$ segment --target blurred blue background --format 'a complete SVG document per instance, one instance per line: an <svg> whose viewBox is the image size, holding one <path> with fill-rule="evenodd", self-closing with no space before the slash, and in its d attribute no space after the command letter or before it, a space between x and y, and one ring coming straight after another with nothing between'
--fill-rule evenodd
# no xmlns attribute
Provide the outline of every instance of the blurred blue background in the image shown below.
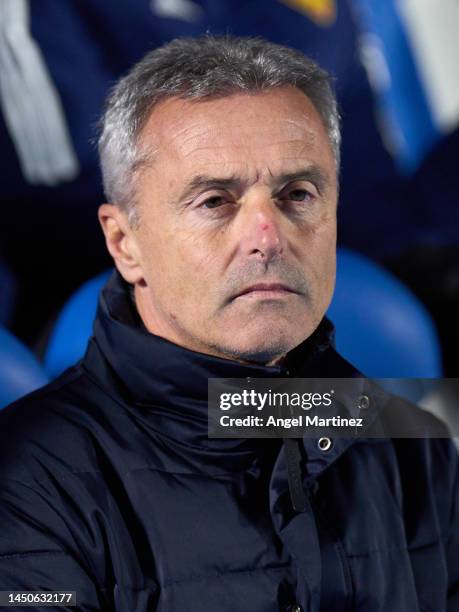
<svg viewBox="0 0 459 612"><path fill-rule="evenodd" d="M425 366L413 357L423 351L431 375L458 376L457 360L459 296L459 183L456 161L459 157L459 47L456 34L459 23L459 4L454 0L435 3L430 0L201 0L4 0L0 4L0 156L2 168L0 243L0 324L48 370L44 375L50 379L58 373L50 365L58 331L66 330L61 343L72 345L71 331L83 326L78 342L86 344L91 310L69 325L61 323L72 295L84 284L111 267L96 217L97 207L104 201L94 139L105 96L112 84L147 51L175 37L199 35L205 32L256 35L303 50L334 75L343 123L343 140L339 218L339 241L343 269L329 316L338 321L337 346L354 362L360 358L379 376L427 376ZM391 354L363 355L368 328L387 341L397 319L399 329L412 330L391 346ZM385 304L379 319L369 317L378 304ZM409 359L413 370L404 370L403 359ZM385 299L368 299L382 290ZM4 350L11 345L0 335ZM416 305L418 319L407 304Z"/></svg>

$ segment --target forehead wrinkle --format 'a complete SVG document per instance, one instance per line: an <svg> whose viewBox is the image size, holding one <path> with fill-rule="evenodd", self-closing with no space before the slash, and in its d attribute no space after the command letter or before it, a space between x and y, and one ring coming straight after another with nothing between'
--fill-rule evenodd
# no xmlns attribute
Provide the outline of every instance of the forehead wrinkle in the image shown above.
<svg viewBox="0 0 459 612"><path fill-rule="evenodd" d="M299 145L298 156L302 156L310 147L316 144L315 140L305 142L304 139L297 139L293 140L287 140L273 141L268 144L264 143L255 143L238 145L233 143L230 144L232 150L243 151L241 150L252 151L264 150L281 146L295 147ZM226 144L211 144L207 145L197 146L182 154L184 159L201 152L227 150L229 146ZM283 159L290 159L291 157L282 156Z"/></svg>
<svg viewBox="0 0 459 612"><path fill-rule="evenodd" d="M247 94L238 94L220 100L200 101L198 105L197 101L182 100L176 97L163 101L151 114L144 133L149 131L149 122L152 133L162 140L167 149L168 140L177 151L177 140L186 145L195 139L199 140L208 134L210 139L216 134L220 136L227 131L231 133L242 127L245 132L258 127L250 125L250 117L254 116L256 125L259 118L259 109L246 108ZM303 133L301 140L309 139L311 142L317 140L319 126L315 126L315 121L302 109L297 120L286 115L281 108L282 116L278 116L276 120L283 135L293 132L296 137L298 130ZM265 98L268 102L273 94L266 91L254 97L256 101ZM314 117L317 113L308 99L301 94L302 104L306 101ZM218 118L224 105L228 105L228 113L224 113L224 118L223 122ZM177 118L172 124L176 126L176 131L170 132L171 123L170 112ZM217 117L213 116L212 112L208 113L208 104L211 110L217 108ZM189 110L193 112L192 116L187 115ZM279 95L276 91L276 102ZM252 104L252 96L248 100ZM155 122L158 129L155 129Z"/></svg>
<svg viewBox="0 0 459 612"><path fill-rule="evenodd" d="M180 144L187 144L191 141L206 138L212 138L224 136L228 133L232 136L235 134L251 132L255 130L260 134L260 130L258 125L252 125L239 121L233 122L229 119L225 119L224 123L207 124L204 128L198 120L179 128L170 135L172 141L182 140ZM287 118L280 120L279 131L282 134L282 139L273 141L278 144L285 142L285 133L287 129L287 140L294 141L298 140L302 141L307 140L314 141L318 139L314 129L311 129L307 122L298 122ZM297 137L298 132L301 132L301 138ZM270 125L270 130L274 127ZM264 134L262 129L261 134Z"/></svg>
<svg viewBox="0 0 459 612"><path fill-rule="evenodd" d="M209 145L207 146L203 146L197 147L185 153L182 157L185 159L200 152L204 152L210 150L210 151L227 150L229 146L225 145ZM246 145L235 145L231 144L231 149L241 150L247 148Z"/></svg>
<svg viewBox="0 0 459 612"><path fill-rule="evenodd" d="M310 124L310 120L305 116L303 122L299 122L294 120L295 119L290 119L286 118L285 121L287 124L291 124L296 131L304 131L307 135L313 139L317 139L317 129L311 129Z"/></svg>
<svg viewBox="0 0 459 612"><path fill-rule="evenodd" d="M190 126L186 126L175 133L171 133L171 140L173 141L181 138L181 143L187 144L188 142L209 134L210 131L209 128L203 128L196 133L192 129L190 134Z"/></svg>

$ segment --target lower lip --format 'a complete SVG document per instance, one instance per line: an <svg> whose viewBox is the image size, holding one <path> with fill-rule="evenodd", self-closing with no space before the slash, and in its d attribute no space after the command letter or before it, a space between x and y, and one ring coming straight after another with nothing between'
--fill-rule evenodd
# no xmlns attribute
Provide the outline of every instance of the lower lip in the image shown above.
<svg viewBox="0 0 459 612"><path fill-rule="evenodd" d="M277 289L279 290L256 290L250 291L239 296L237 298L256 299L277 299L289 296L296 295L293 292L285 290Z"/></svg>

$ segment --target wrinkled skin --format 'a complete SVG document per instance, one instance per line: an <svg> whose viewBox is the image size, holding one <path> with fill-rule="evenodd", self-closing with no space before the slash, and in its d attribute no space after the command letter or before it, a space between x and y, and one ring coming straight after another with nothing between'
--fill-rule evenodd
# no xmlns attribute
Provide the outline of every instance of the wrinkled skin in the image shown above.
<svg viewBox="0 0 459 612"><path fill-rule="evenodd" d="M136 176L136 199L140 220L135 228L129 227L125 213L118 206L102 205L99 214L109 249L121 274L134 285L137 307L148 331L195 351L245 362L275 363L312 333L320 322L331 300L335 277L337 180L336 165L326 130L314 106L303 93L291 86L252 95L241 93L218 99L197 101L169 98L155 107L141 134L141 145L155 151L153 158ZM279 287L238 294L256 283L283 284Z"/></svg>

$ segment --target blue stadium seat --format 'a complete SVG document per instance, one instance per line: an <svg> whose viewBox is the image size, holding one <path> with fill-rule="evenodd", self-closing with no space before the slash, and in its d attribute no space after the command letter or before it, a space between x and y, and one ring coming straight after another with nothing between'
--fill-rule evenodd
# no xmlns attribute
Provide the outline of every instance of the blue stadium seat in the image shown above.
<svg viewBox="0 0 459 612"><path fill-rule="evenodd" d="M0 326L0 409L4 407L28 393L44 385L48 382L48 377L44 370L31 352L5 328Z"/></svg>
<svg viewBox="0 0 459 612"><path fill-rule="evenodd" d="M62 309L56 321L49 339L44 357L44 363L46 371L50 377L54 378L81 358L84 354L88 340L92 334L92 325L96 312L99 292L112 272L110 270L104 272L83 284L69 299Z"/></svg>
<svg viewBox="0 0 459 612"><path fill-rule="evenodd" d="M337 278L335 293L327 314L336 326L336 346L339 352L369 377L384 378L421 378L438 377L442 376L441 353L440 346L432 320L420 301L393 275L366 257L346 249L338 249Z"/></svg>

